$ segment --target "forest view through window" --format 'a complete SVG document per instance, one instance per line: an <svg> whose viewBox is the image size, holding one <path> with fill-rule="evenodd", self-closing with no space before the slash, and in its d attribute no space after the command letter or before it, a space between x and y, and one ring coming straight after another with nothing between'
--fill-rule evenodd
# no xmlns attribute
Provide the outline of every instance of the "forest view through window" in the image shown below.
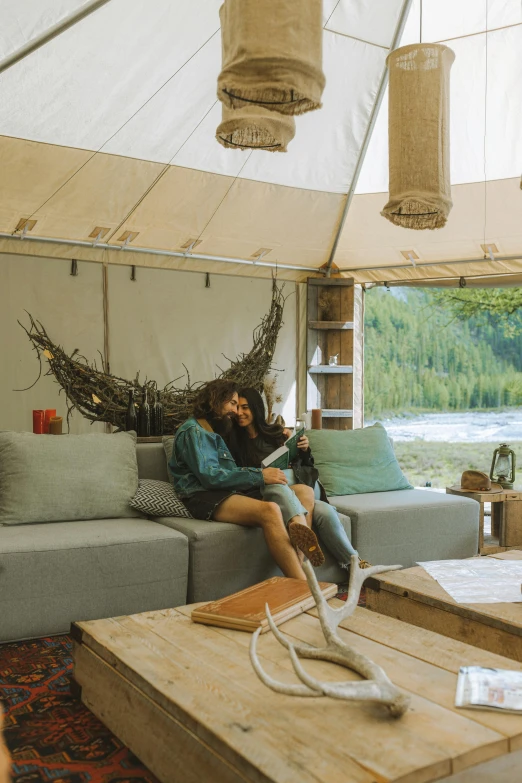
<svg viewBox="0 0 522 783"><path fill-rule="evenodd" d="M365 297L365 425L381 420L392 439L399 462L413 485L442 488L459 482L462 471L471 468L489 473L493 451L501 443L509 443L522 460L522 289L429 289L376 287L367 291Z"/></svg>

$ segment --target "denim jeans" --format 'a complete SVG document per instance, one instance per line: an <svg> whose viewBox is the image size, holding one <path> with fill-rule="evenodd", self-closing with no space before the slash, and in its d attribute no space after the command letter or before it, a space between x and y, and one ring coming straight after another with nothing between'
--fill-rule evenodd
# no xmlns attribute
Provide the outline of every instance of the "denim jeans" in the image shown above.
<svg viewBox="0 0 522 783"><path fill-rule="evenodd" d="M352 555L357 555L356 551L353 547L338 515L335 507L323 501L316 500L313 515L313 522L312 526L324 545L335 558L343 568L348 568L350 564L350 559Z"/></svg>
<svg viewBox="0 0 522 783"><path fill-rule="evenodd" d="M261 488L261 493L264 501L277 503L281 510L285 526L288 526L289 521L298 514L307 515L307 511L298 499L296 495L288 485L276 484L269 484Z"/></svg>

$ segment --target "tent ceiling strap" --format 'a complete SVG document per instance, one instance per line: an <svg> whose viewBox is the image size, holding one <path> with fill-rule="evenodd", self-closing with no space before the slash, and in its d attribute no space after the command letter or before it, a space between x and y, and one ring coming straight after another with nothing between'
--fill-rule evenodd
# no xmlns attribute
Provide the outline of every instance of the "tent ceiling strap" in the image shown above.
<svg viewBox="0 0 522 783"><path fill-rule="evenodd" d="M383 72L360 151L357 160L353 176L333 242L326 268L326 277L330 277L331 269L335 256L337 248L351 204L369 145L388 82L388 69L385 64ZM404 0L391 45L390 52L399 46L413 0Z"/></svg>
<svg viewBox="0 0 522 783"><path fill-rule="evenodd" d="M189 257L195 259L205 261L214 261L239 265L260 266L276 269L283 269L306 272L310 275L317 273L315 268L275 262L254 260L221 256L208 255L197 253L191 253ZM44 243L66 245L74 247L80 247L93 248L93 243L80 240L69 240L61 238L57 238L25 235L24 239ZM186 252L162 250L152 248L134 247L129 247L128 252L187 259ZM121 250L121 245L108 244L99 242L96 246L97 249L106 250ZM0 232L0 238L11 239L22 239L19 235L4 232Z"/></svg>
<svg viewBox="0 0 522 783"><path fill-rule="evenodd" d="M473 258L454 260L439 260L419 263L417 260L414 265L416 268L421 267L448 266L452 265L476 263L486 263L490 264L492 260L496 262L501 261L522 261L522 254L515 255L495 256L492 259L488 258ZM399 264L397 265L387 265L379 267L349 268L345 268L339 269L339 272L353 274L363 272L368 272L384 270L401 269L406 269L410 268L410 264Z"/></svg>
<svg viewBox="0 0 522 783"><path fill-rule="evenodd" d="M94 0L63 19L40 35L33 39L0 62L0 73L4 72L23 59L78 23L109 2L111 0Z"/></svg>

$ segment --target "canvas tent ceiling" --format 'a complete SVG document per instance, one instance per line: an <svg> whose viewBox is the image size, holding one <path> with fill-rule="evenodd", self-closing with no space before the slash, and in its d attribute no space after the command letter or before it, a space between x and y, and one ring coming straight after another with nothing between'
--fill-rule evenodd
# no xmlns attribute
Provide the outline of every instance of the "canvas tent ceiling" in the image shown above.
<svg viewBox="0 0 522 783"><path fill-rule="evenodd" d="M517 0L422 0L422 39L448 42L457 55L452 75L452 173L454 206L447 227L436 232L413 232L394 227L380 216L387 189L386 100L383 105L365 158L354 199L350 199L390 47L397 43L402 21L409 10L402 44L420 40L420 2L414 0L324 0L324 68L327 80L323 109L297 118L297 133L286 154L222 149L213 136L222 111L216 97L216 80L220 67L219 0L113 0L0 74L0 251L71 257L70 241L75 241L74 257L116 263L266 276L277 261L280 278L302 279L325 263L336 245L335 263L358 281L370 281L522 271L519 260L482 262L481 244L495 243L502 257L522 251L519 178L522 167L521 92L522 6ZM86 4L77 0L3 0L0 36L0 62ZM42 239L31 243L10 239L21 217L38 221L30 235ZM95 227L107 229L99 247L92 247ZM400 253L413 250L419 259L415 268ZM120 251L127 231L137 235L124 253ZM469 258L478 262L452 267L448 262ZM184 248L195 240L199 242L187 258ZM259 263L251 264L262 248L268 249ZM446 262L433 268L420 265L438 260ZM229 263L239 258L249 264Z"/></svg>

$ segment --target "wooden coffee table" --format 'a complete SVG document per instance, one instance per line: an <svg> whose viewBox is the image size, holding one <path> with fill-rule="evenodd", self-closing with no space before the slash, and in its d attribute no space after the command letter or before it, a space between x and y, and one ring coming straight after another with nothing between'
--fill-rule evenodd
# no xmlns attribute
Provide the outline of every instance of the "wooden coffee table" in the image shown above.
<svg viewBox="0 0 522 783"><path fill-rule="evenodd" d="M346 641L384 667L393 682L411 694L411 707L400 720L390 719L382 706L324 698L303 698L280 695L265 687L254 674L248 656L249 634L190 622L191 606L124 617L74 624L74 677L84 703L142 760L163 783L392 783L428 783L522 748L522 716L479 710L460 710L454 707L457 672L463 663L522 669L521 664L361 608L342 624L340 632ZM289 655L269 633L259 639L259 655L267 671L278 680L295 681ZM282 628L290 637L318 645L323 639L314 610L286 622ZM322 679L358 679L354 673L320 661L305 661L306 669Z"/></svg>
<svg viewBox="0 0 522 783"><path fill-rule="evenodd" d="M517 661L522 661L522 603L457 604L441 586L421 566L385 573L366 581L366 605L369 609L433 631L492 652L504 655ZM489 556L496 559L522 560L522 550L513 550Z"/></svg>

